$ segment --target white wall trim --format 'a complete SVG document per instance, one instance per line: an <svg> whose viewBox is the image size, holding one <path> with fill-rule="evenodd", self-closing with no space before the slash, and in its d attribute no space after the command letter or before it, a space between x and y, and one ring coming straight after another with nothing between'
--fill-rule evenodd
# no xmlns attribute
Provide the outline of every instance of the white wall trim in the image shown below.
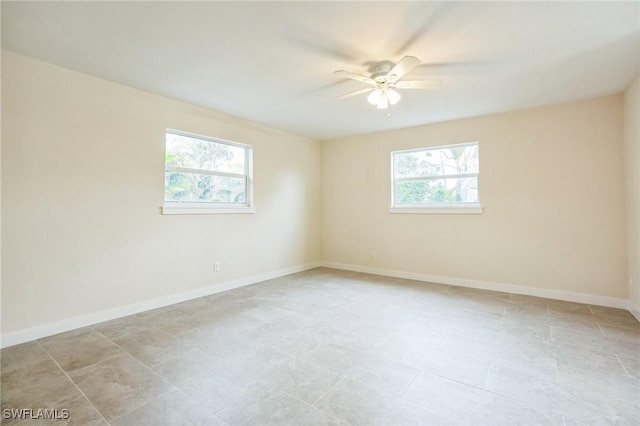
<svg viewBox="0 0 640 426"><path fill-rule="evenodd" d="M416 207L412 208L408 207L389 207L389 213L396 214L482 214L484 209L480 206L476 204L470 206L450 206Z"/></svg>
<svg viewBox="0 0 640 426"><path fill-rule="evenodd" d="M615 308L630 309L630 301L625 299L581 293L570 292L522 286L516 285L459 278L409 272L380 268L331 262L322 262L322 266L329 268L400 278L457 286L504 292L581 303ZM639 316L640 312L632 313L640 320Z"/></svg>
<svg viewBox="0 0 640 426"><path fill-rule="evenodd" d="M0 347L4 348L22 343L95 324L150 310L241 287L322 266L320 262L313 262L235 280L206 287L199 288L154 299L139 302L98 312L67 319L53 323L26 329L6 334L0 337Z"/></svg>
<svg viewBox="0 0 640 426"><path fill-rule="evenodd" d="M223 208L207 208L199 207L195 208L181 207L172 207L164 206L160 208L163 215L181 215L204 214L252 214L256 213L256 207Z"/></svg>
<svg viewBox="0 0 640 426"><path fill-rule="evenodd" d="M628 303L628 309L631 314L639 321L640 321L640 307L634 304L633 301L629 300Z"/></svg>

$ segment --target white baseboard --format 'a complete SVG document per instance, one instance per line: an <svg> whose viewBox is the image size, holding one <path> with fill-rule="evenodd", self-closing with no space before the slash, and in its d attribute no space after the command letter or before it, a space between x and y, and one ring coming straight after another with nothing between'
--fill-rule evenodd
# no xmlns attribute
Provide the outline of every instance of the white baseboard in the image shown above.
<svg viewBox="0 0 640 426"><path fill-rule="evenodd" d="M636 305L630 300L628 302L628 309L631 314L639 321L640 321L640 307Z"/></svg>
<svg viewBox="0 0 640 426"><path fill-rule="evenodd" d="M504 292L580 303L631 310L629 301L625 299L596 295L530 287L516 285L434 275L401 271L357 265L345 264L330 262L321 262L324 267L379 275L400 278L457 286ZM637 310L635 316L640 319Z"/></svg>
<svg viewBox="0 0 640 426"><path fill-rule="evenodd" d="M53 323L26 329L2 335L0 339L0 347L4 348L37 339L111 320L138 313L205 296L245 286L291 274L315 268L321 266L321 262L314 262L239 279L206 287L196 289L163 297L114 308L90 314L71 318Z"/></svg>

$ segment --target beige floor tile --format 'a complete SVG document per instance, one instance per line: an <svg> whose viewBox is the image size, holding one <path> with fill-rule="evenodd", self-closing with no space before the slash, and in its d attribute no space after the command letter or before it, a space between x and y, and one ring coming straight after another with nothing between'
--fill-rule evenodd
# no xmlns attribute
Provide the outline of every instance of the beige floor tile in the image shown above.
<svg viewBox="0 0 640 426"><path fill-rule="evenodd" d="M203 405L208 410L215 413L233 404L237 401L241 401L256 394L264 397L265 389L256 390L247 388L241 383L217 374L229 364L220 364L216 357L198 350L192 350L179 357L156 368L155 372L173 385L180 389Z"/></svg>
<svg viewBox="0 0 640 426"><path fill-rule="evenodd" d="M328 369L339 374L341 374L359 362L360 351L335 343L326 342L325 340L309 333L301 333L289 338L280 339L272 344L273 349L288 355Z"/></svg>
<svg viewBox="0 0 640 426"><path fill-rule="evenodd" d="M184 352L186 346L184 343L170 335L158 329L151 328L124 335L113 340L119 347L150 367L154 367L169 361L177 357Z"/></svg>
<svg viewBox="0 0 640 426"><path fill-rule="evenodd" d="M123 352L118 346L97 332L89 328L79 330L61 334L39 340L40 343L65 371L69 372L94 364L98 362L123 353Z"/></svg>
<svg viewBox="0 0 640 426"><path fill-rule="evenodd" d="M50 359L50 357L44 349L35 341L29 342L5 348L1 350L1 370L3 373L19 369L29 364Z"/></svg>
<svg viewBox="0 0 640 426"><path fill-rule="evenodd" d="M138 333L153 328L153 321L146 321L135 315L131 315L126 317L104 322L93 327L93 329L97 331L104 336L112 340L121 338L126 335L134 333Z"/></svg>
<svg viewBox="0 0 640 426"><path fill-rule="evenodd" d="M555 380L547 380L531 374L507 367L493 364L484 385L484 389L497 394L514 399L542 413L553 423L561 424L564 415L572 415L588 409L591 413L597 413L597 408L584 401L578 400L570 393L563 389L561 385Z"/></svg>
<svg viewBox="0 0 640 426"><path fill-rule="evenodd" d="M426 407L453 421L455 423L461 423L472 415L480 404L488 402L493 396L491 393L479 388L427 373L422 372L415 380L405 394L406 399Z"/></svg>
<svg viewBox="0 0 640 426"><path fill-rule="evenodd" d="M294 330L300 330L304 328L320 324L321 322L312 316L307 315L290 309L259 303L248 309L243 309L242 314L246 316L254 318L263 322L283 329Z"/></svg>
<svg viewBox="0 0 640 426"><path fill-rule="evenodd" d="M406 318L400 321L389 321L389 329L386 334L390 337L384 342L385 344L392 340L416 339L422 342L421 344L430 348L438 348L450 335L442 330L444 321L442 317L430 316L426 318Z"/></svg>
<svg viewBox="0 0 640 426"><path fill-rule="evenodd" d="M475 360L489 361L495 358L498 348L497 344L491 341L479 340L472 337L466 337L455 335L448 335L439 346L437 349L453 356L465 358L469 358Z"/></svg>
<svg viewBox="0 0 640 426"><path fill-rule="evenodd" d="M294 358L271 349L267 349L255 355L223 368L217 370L217 374L232 382L236 383L246 388L257 390L262 390L266 393L277 391L285 393L310 404L318 399L340 380L339 375L333 371L298 358Z"/></svg>
<svg viewBox="0 0 640 426"><path fill-rule="evenodd" d="M589 306L589 307L598 323L604 324L608 324L619 327L628 327L636 330L640 329L640 323L628 310L605 307L595 306Z"/></svg>
<svg viewBox="0 0 640 426"><path fill-rule="evenodd" d="M500 299L498 300L490 297L482 298L478 295L475 295L474 297L468 300L458 301L461 310L476 313L489 314L491 315L502 316L509 305L508 301Z"/></svg>
<svg viewBox="0 0 640 426"><path fill-rule="evenodd" d="M560 376L560 386L576 399L591 407L597 407L593 410L584 410L573 416L568 416L574 423L583 418L583 423L596 424L592 419L605 419L604 424L626 424L631 425L640 424L640 381L631 378L614 375L607 375L597 370L596 374L579 374Z"/></svg>
<svg viewBox="0 0 640 426"><path fill-rule="evenodd" d="M631 377L640 380L640 356L626 355L617 355L620 361L625 369L626 373Z"/></svg>
<svg viewBox="0 0 640 426"><path fill-rule="evenodd" d="M563 425L563 421L549 418L547 413L542 412L530 407L529 405L522 403L511 398L495 394L488 400L481 402L466 418L462 420L462 424L469 425L513 426L529 426L534 425L538 426L551 425L555 425L559 426Z"/></svg>
<svg viewBox="0 0 640 426"><path fill-rule="evenodd" d="M582 377L596 377L600 376L617 377L622 379L626 379L628 375L623 365L615 354L610 354L606 355L599 353L585 350L581 348L576 348L568 345L556 347L555 354L559 381L566 379Z"/></svg>
<svg viewBox="0 0 640 426"><path fill-rule="evenodd" d="M546 302L550 312L552 313L556 312L577 313L592 314L592 311L588 305L580 303L550 299L549 298Z"/></svg>
<svg viewBox="0 0 640 426"><path fill-rule="evenodd" d="M487 374L490 363L486 360L463 357L427 347L428 346L421 346L421 342L409 341L399 341L393 339L382 347L379 353L381 357L386 359L400 362L408 366L416 368L440 376L471 385L481 387Z"/></svg>
<svg viewBox="0 0 640 426"><path fill-rule="evenodd" d="M3 393L22 388L28 388L40 385L47 381L66 377L64 373L58 365L41 346L41 345L34 341L3 349L1 353L2 367L0 370L0 380Z"/></svg>
<svg viewBox="0 0 640 426"><path fill-rule="evenodd" d="M207 310L212 306L207 299L203 298L194 298L196 299L189 300L179 303L172 305L173 311L182 315L189 316L195 315Z"/></svg>
<svg viewBox="0 0 640 426"><path fill-rule="evenodd" d="M421 371L421 370L394 361L373 356L362 356L358 363L345 372L341 377L356 380L369 386L376 389L380 389L386 392L391 392L397 395L402 396Z"/></svg>
<svg viewBox="0 0 640 426"><path fill-rule="evenodd" d="M278 392L261 397L249 398L240 402L233 406L228 407L220 411L218 415L229 424L236 425L274 426L291 425L295 425L307 423L312 419L322 419L324 424L339 424L339 422L334 420L329 416L322 416L322 413L317 413L317 409L287 394Z"/></svg>
<svg viewBox="0 0 640 426"><path fill-rule="evenodd" d="M301 334L310 335L322 342L328 344L333 344L357 351L366 352L375 351L395 333L394 329L390 326L383 325L377 326L375 323L364 320L359 320L348 323L350 324L329 323L308 327L301 330ZM296 338L295 334L292 338Z"/></svg>
<svg viewBox="0 0 640 426"><path fill-rule="evenodd" d="M527 325L540 325L547 326L554 322L554 317L550 316L545 305L542 306L538 305L521 305L512 303L512 307L506 307L503 317L504 322Z"/></svg>
<svg viewBox="0 0 640 426"><path fill-rule="evenodd" d="M497 316L490 314L471 312L461 312L457 313L449 314L448 318L442 322L439 331L449 334L465 337L469 337L478 340L483 340L490 343L496 340L499 335L500 329L502 325L502 316Z"/></svg>
<svg viewBox="0 0 640 426"><path fill-rule="evenodd" d="M2 371L1 382L3 391L11 391L12 389L33 387L38 386L45 382L59 378L66 378L65 374L55 362L51 358L40 361L35 361L25 365L21 368Z"/></svg>
<svg viewBox="0 0 640 426"><path fill-rule="evenodd" d="M539 339L526 335L519 338L515 336L507 338L500 338L497 343L498 347L496 353L493 363L527 373L546 380L557 381L557 364L554 349L556 345L549 339Z"/></svg>
<svg viewBox="0 0 640 426"><path fill-rule="evenodd" d="M626 355L633 356L640 353L640 335L636 340L631 333L624 338L619 335L612 337L602 335L602 333L592 332L578 331L568 328L556 326L551 326L552 341L565 345L570 345L599 353ZM611 334L610 328L605 329Z"/></svg>
<svg viewBox="0 0 640 426"><path fill-rule="evenodd" d="M65 421L58 421L53 424L60 426L64 425L75 426L106 426L107 422L91 403L87 400L85 396L78 396L69 402L57 408L60 410L63 409L67 409L69 413L69 418Z"/></svg>
<svg viewBox="0 0 640 426"><path fill-rule="evenodd" d="M453 424L451 420L427 408L390 393L379 390L353 380L345 379L314 404L314 406L352 425L442 425Z"/></svg>
<svg viewBox="0 0 640 426"><path fill-rule="evenodd" d="M256 341L245 336L243 337L224 338L219 336L207 329L201 329L180 336L179 340L185 351L191 348L197 349L204 353L208 354L209 358L214 358L219 365L224 365L251 356L270 345L270 341L266 340L268 336L264 336L265 341Z"/></svg>
<svg viewBox="0 0 640 426"><path fill-rule="evenodd" d="M184 425L185 426L223 426L227 424L213 413L207 410L199 403L179 390L174 390L159 396L141 407L112 421L110 424L114 426L141 426L145 425L162 426Z"/></svg>
<svg viewBox="0 0 640 426"><path fill-rule="evenodd" d="M633 328L613 326L614 325L601 324L600 328L605 336L614 339L639 345L638 347L640 350L640 328Z"/></svg>
<svg viewBox="0 0 640 426"><path fill-rule="evenodd" d="M69 407L74 400L82 395L75 385L66 377L58 377L41 383L36 386L24 387L19 387L8 390L2 387L2 410L9 409L47 409L64 408Z"/></svg>
<svg viewBox="0 0 640 426"><path fill-rule="evenodd" d="M502 322L498 339L505 341L509 339L512 340L518 340L525 338L540 340L551 340L550 326L545 324L536 323L535 320L531 323L521 322L512 322L508 319Z"/></svg>
<svg viewBox="0 0 640 426"><path fill-rule="evenodd" d="M214 312L214 317L202 322L203 325L199 328L205 329L214 336L221 338L238 338L252 333L255 328L265 325L264 321L245 315L241 312L234 309L230 309L220 316ZM209 315L210 313L205 311L202 315Z"/></svg>
<svg viewBox="0 0 640 426"><path fill-rule="evenodd" d="M154 372L172 383L182 378L208 371L215 366L220 365L227 365L225 364L220 364L216 357L197 349L186 350L178 357L153 368Z"/></svg>
<svg viewBox="0 0 640 426"><path fill-rule="evenodd" d="M171 389L169 384L145 366L128 354L125 354L110 358L93 365L71 372L70 377L106 419L110 421L143 405Z"/></svg>
<svg viewBox="0 0 640 426"><path fill-rule="evenodd" d="M563 344L578 346L582 346L586 345L593 346L601 346L605 339L605 337L597 326L584 330L577 330L571 327L553 325L550 327L551 331L551 337L553 341Z"/></svg>
<svg viewBox="0 0 640 426"><path fill-rule="evenodd" d="M300 426L352 426L337 418L326 412L311 406L301 406L300 411L290 422L291 425Z"/></svg>
<svg viewBox="0 0 640 426"><path fill-rule="evenodd" d="M179 309L175 309L164 314L155 316L153 319L154 328L155 327L173 336L179 336L194 330L202 326L203 322L197 316L184 313Z"/></svg>
<svg viewBox="0 0 640 426"><path fill-rule="evenodd" d="M603 323L596 316L590 313L558 313L549 315L550 320L549 325L586 332L596 332L596 334L603 335L602 331L598 326L599 323Z"/></svg>

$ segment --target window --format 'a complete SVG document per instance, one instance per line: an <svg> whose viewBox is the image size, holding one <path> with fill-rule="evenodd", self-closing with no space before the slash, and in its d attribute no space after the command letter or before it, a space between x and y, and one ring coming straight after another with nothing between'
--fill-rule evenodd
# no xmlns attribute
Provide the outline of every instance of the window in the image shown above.
<svg viewBox="0 0 640 426"><path fill-rule="evenodd" d="M392 200L390 212L395 213L481 213L478 188L479 172L479 146L477 142L425 148L391 152L392 172Z"/></svg>
<svg viewBox="0 0 640 426"><path fill-rule="evenodd" d="M164 214L205 213L251 213L255 211L252 205L252 148L246 145L167 129L166 133Z"/></svg>

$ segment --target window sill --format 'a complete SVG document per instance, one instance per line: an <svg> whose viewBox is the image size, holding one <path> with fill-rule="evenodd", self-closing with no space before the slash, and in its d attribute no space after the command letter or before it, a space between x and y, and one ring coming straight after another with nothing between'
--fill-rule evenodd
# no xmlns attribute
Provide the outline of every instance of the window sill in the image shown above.
<svg viewBox="0 0 640 426"><path fill-rule="evenodd" d="M208 207L177 206L163 206L161 209L163 215L182 215L205 214L253 214L257 211L255 207L236 207L230 208Z"/></svg>
<svg viewBox="0 0 640 426"><path fill-rule="evenodd" d="M439 205L422 206L400 207L389 207L389 213L396 214L470 214L483 214L483 207L479 204L471 204L469 205L445 205L437 206Z"/></svg>

